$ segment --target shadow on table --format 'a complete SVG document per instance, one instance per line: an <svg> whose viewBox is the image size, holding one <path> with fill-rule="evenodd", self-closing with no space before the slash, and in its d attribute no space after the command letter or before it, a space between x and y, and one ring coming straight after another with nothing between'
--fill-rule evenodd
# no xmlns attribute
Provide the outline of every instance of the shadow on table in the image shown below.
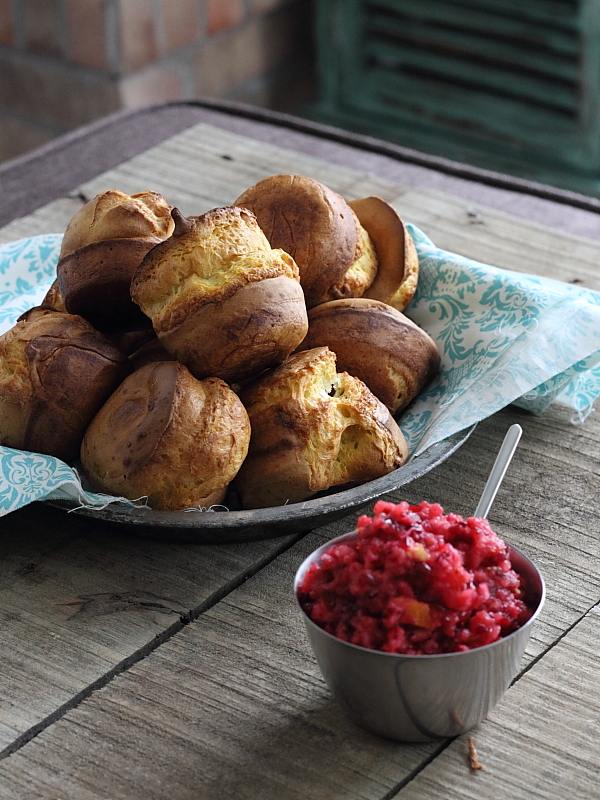
<svg viewBox="0 0 600 800"><path fill-rule="evenodd" d="M344 797L382 796L401 781L436 745L404 745L377 737L358 727L345 716L340 707L331 697L317 698L308 709L270 709L268 723L254 717L241 725L239 717L231 725L227 738L221 726L218 735L228 746L220 749L222 773L202 785L203 796L211 797L254 798L258 797L313 798L339 800Z"/></svg>

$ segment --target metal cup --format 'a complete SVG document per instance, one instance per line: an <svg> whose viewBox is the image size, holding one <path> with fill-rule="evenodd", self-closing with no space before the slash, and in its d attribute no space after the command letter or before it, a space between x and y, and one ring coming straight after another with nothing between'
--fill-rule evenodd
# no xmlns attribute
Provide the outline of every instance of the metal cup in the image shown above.
<svg viewBox="0 0 600 800"><path fill-rule="evenodd" d="M533 615L521 628L491 644L464 652L417 656L390 654L357 646L336 638L311 621L299 604L298 588L307 570L332 545L353 539L357 534L353 532L336 538L316 550L303 561L295 576L294 591L318 664L331 691L356 723L374 733L395 740L411 742L423 742L456 736L469 730L483 720L500 699L518 672L521 659L529 638L532 625L542 609L545 599L545 586L540 572L529 559L512 547L508 548L514 569L526 579L535 607Z"/></svg>

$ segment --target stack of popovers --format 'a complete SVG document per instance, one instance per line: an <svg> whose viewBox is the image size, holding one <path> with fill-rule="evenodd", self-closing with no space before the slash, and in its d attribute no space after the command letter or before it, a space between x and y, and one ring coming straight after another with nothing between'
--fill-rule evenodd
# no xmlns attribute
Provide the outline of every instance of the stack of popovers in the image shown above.
<svg viewBox="0 0 600 800"><path fill-rule="evenodd" d="M218 504L241 467L236 483L245 508L297 501L334 486L371 480L401 465L407 458L406 442L390 414L407 405L435 373L440 360L432 340L400 313L417 289L418 263L412 238L393 208L377 197L350 202L308 177L280 175L265 179L242 194L234 205L187 218L152 191L130 196L113 190L100 195L78 211L65 232L57 282L44 301L45 307L78 311L112 336L112 341L127 354L133 371L100 409L98 391L81 451L82 462L93 487L134 499L145 495L153 508L173 509ZM0 427L0 441L25 447L34 440L7 438ZM3 350L0 336L0 405L3 399ZM225 380L240 388L243 404Z"/></svg>

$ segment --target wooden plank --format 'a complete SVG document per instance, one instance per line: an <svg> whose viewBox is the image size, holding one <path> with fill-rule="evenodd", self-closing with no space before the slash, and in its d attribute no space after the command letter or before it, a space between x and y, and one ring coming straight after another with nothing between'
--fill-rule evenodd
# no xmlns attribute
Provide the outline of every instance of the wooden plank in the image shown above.
<svg viewBox="0 0 600 800"><path fill-rule="evenodd" d="M451 27L478 32L487 32L491 36L504 36L510 39L520 37L544 48L552 46L558 51L577 55L576 33L578 25L577 15L566 9L562 3L543 0L541 4L529 2L525 4L517 0L512 0L499 4L494 0L472 0L467 4L472 7L465 8L465 3L448 3L441 0L421 0L418 5L413 3L409 10L411 16L431 24L439 23L440 13L444 11L444 22ZM375 5L386 8L393 12L398 11L398 0L376 0Z"/></svg>
<svg viewBox="0 0 600 800"><path fill-rule="evenodd" d="M184 621L228 591L293 541L293 537L246 544L200 546L169 541L153 541L51 508L36 505L4 518L0 538L0 623L2 627L2 658L0 662L0 751L55 712L57 708L94 683L121 668L121 662L137 652L139 657L156 645L155 638L177 630Z"/></svg>
<svg viewBox="0 0 600 800"><path fill-rule="evenodd" d="M504 66L481 59L477 62L456 53L447 40L438 50L432 41L425 46L408 38L390 39L389 21L384 18L380 21L380 35L370 35L364 52L369 62L378 65L371 74L376 80L389 81L389 88L399 103L409 105L410 101L421 94L420 105L432 114L448 111L446 103L440 108L437 92L443 97L443 86L447 88L447 100L451 102L461 96L465 101L463 107L454 105L452 118L460 117L470 106L469 95L463 87L464 81L473 84L471 95L481 99L482 107L479 111L485 111L485 105L503 104L507 116L521 114L524 131L519 131L520 137L529 129L545 121L562 127L564 120L560 112L571 117L576 116L578 104L578 84L554 80L546 75L540 76L541 62L538 67L538 74L532 74L525 70L515 72L515 62ZM429 80L413 84L414 75L421 70L427 70ZM502 126L499 113L493 121L494 128L502 129L508 120ZM432 91L430 95L422 95L423 85L428 85ZM528 105L531 110L533 119L527 117L524 112ZM515 46L515 52L519 52L521 46ZM471 115L464 115L467 120L472 119ZM454 80L454 85L447 85Z"/></svg>
<svg viewBox="0 0 600 800"><path fill-rule="evenodd" d="M578 800L592 800L598 796L600 713L598 642L600 638L600 608L596 606L537 664L510 690L502 703L473 735L483 769L474 774L470 772L466 758L467 736L457 739L396 796L401 800L433 800L450 796L455 800L479 800L482 796L501 800L541 800L572 797Z"/></svg>
<svg viewBox="0 0 600 800"><path fill-rule="evenodd" d="M218 612L210 613L105 688L94 695L0 766L0 779L6 799L61 791L64 798L164 798L167 786L170 797L185 798L379 798L401 777L417 765L432 748L425 746L405 748L375 738L350 725L329 698L307 646L300 618L290 599L291 576L300 559L323 540L313 534L233 595L230 603L218 603Z"/></svg>
<svg viewBox="0 0 600 800"><path fill-rule="evenodd" d="M570 55L523 47L504 37L496 38L490 37L488 29L468 31L463 28L436 28L427 20L404 15L399 19L387 14L377 14L376 10L365 19L367 32L393 37L394 42L401 46L407 42L424 50L432 48L440 52L448 52L464 54L465 60L469 60L473 66L473 60L477 58L480 67L491 61L495 65L512 66L512 77L519 67L525 72L530 71L534 74L556 79L562 82L575 82L580 78L575 53ZM486 78L481 75L482 70L478 70L477 79Z"/></svg>
<svg viewBox="0 0 600 800"><path fill-rule="evenodd" d="M490 209L435 190L407 190L394 199L393 203L405 218L422 228L438 246L503 268L543 275L567 282L577 279L590 288L600 289L600 272L598 268L598 248L595 242L522 220L503 212Z"/></svg>
<svg viewBox="0 0 600 800"><path fill-rule="evenodd" d="M329 165L316 158L235 135L221 129L202 123L186 130L163 143L100 175L85 184L66 198L61 198L0 229L0 243L36 233L61 232L70 217L86 198L108 188L117 188L130 193L150 188L163 193L187 214L196 214L216 206L229 204L247 187L268 174L293 171L319 175L324 182L329 182L341 191L358 178L358 172L335 165Z"/></svg>
<svg viewBox="0 0 600 800"><path fill-rule="evenodd" d="M71 217L81 205L83 201L76 196L60 198L42 207L31 214L13 221L0 229L0 244L33 235L49 233L62 233Z"/></svg>
<svg viewBox="0 0 600 800"><path fill-rule="evenodd" d="M284 172L296 172L317 175L324 183L329 183L341 192L356 181L360 174L351 169L328 164L317 158L236 135L203 123L184 131L167 142L136 157L116 171L107 172L82 186L84 194L91 195L111 185L110 181L118 177L123 182L123 191L146 189L152 175L152 188L165 194L173 204L180 206L185 213L199 213L213 206L229 204L246 188L267 175Z"/></svg>
<svg viewBox="0 0 600 800"><path fill-rule="evenodd" d="M6 743L49 714L64 718L5 762L14 792L23 779L23 796L50 796L47 788L64 779L71 797L106 796L106 767L117 798L128 769L113 753L117 741L131 757L131 774L147 773L163 790L169 778L185 798L186 780L198 773L198 749L206 756L199 779L211 781L234 772L255 774L256 786L290 787L287 770L300 780L293 764L311 763L320 752L344 754L326 786L331 796L379 797L405 779L431 750L391 749L343 724L334 706L315 718L315 699L325 697L313 664L305 675L306 643L294 651L286 626L294 612L281 587L290 585L291 561L282 561L237 592L230 606L222 602L196 626L175 635L142 663L148 666L165 653L159 686L176 682L175 696L164 700L156 688L134 698L138 672L133 669L127 702L140 710L115 720L108 690L120 690L125 674L78 707L95 732L84 735L61 706L150 642L193 607L197 612L210 595L230 588L274 554L277 543L206 548L114 536L105 527L47 510L28 509L3 521L3 580L0 597L4 652L0 682L0 740ZM553 412L539 419L512 409L485 422L454 460L403 491L409 499L434 498L465 514L472 509L506 427L515 419L525 427L525 439L494 508L493 519L504 536L538 560L549 582L549 603L526 654L529 661L543 652L598 599L599 579L592 568L599 555L593 526L597 521L599 417L592 417L585 428L570 426ZM238 137L202 124L83 186L88 194L113 186L132 191L147 187L163 191L188 214L231 201L247 184L276 171L296 171L316 175L350 197L374 192L394 200L405 216L414 219L441 245L509 268L558 274L566 262L569 276L592 284L597 278L597 243L558 234L437 192L400 191L398 186L294 152ZM252 609L268 601L273 604L272 625L264 634L269 647L266 678L257 666L256 647L262 644L249 624L231 640L232 621L224 626L216 612L252 618ZM0 239L61 228L78 198L63 199L0 231ZM213 683L178 664L177 649L194 630L189 658L206 648ZM239 660L238 684L227 702L247 708L238 718L218 694L219 679ZM269 733L255 768L241 753L255 728ZM282 728L272 702L259 701L267 679L284 711ZM168 750L155 717L164 713L173 717ZM306 797L321 796L316 772L308 770ZM136 760L121 738L156 758ZM150 718L148 731L137 733L138 715ZM321 532L326 537L351 525L344 521ZM88 774L79 764L89 758L97 772ZM96 742L96 714L106 722ZM186 765L180 777L171 773L179 759ZM238 796L252 796L252 786L239 786ZM232 755L226 743L240 732ZM146 779L138 781L139 791L150 792ZM27 771L19 773L21 758L27 759ZM300 667L299 683L288 686ZM67 775L75 762L79 776ZM66 729L69 746L60 738Z"/></svg>
<svg viewBox="0 0 600 800"><path fill-rule="evenodd" d="M324 540L351 527L349 519L332 524L301 541L147 657L77 706L0 766L6 799L49 796L60 789L62 798L155 799L168 792L173 799L222 797L243 798L383 798L419 770L441 745L404 746L375 739L349 723L329 697L309 649L291 593L292 574L306 553ZM492 522L506 539L524 550L540 564L548 585L548 602L527 649L525 665L552 646L600 598L600 578L594 570L600 553L597 531L597 446L600 424L578 429L551 415L539 419L512 408L481 424L467 445L448 463L393 496L397 499L437 498L448 507L463 513L472 511L507 425L518 420L526 433L492 511ZM577 709L590 689L586 675L578 701L575 682L568 699ZM523 716L523 732L529 731Z"/></svg>
<svg viewBox="0 0 600 800"><path fill-rule="evenodd" d="M464 133L464 126L456 126L464 135L454 139L441 137L438 124L414 116L410 118L401 112L393 116L382 111L381 99L376 101L365 95L362 100L360 109L338 105L335 109L327 106L319 106L312 109L313 118L323 124L334 126L368 136L373 135L374 125L378 137L417 151L426 152L460 163L470 163L480 169L512 175L519 175L530 181L548 184L578 193L597 196L600 191L600 177L597 172L576 170L569 164L564 164L557 160L555 151L549 160L525 160L517 152L495 146L492 159L486 150L483 134L476 132ZM574 159L582 159L594 143L593 138L584 143L573 133L560 133L557 139L564 152ZM569 215L572 209L567 205ZM588 159L588 165L594 162Z"/></svg>
<svg viewBox="0 0 600 800"><path fill-rule="evenodd" d="M586 89L598 74L594 35L585 37L582 10L594 4L580 1L566 11L567 28L548 10L548 0L540 0L540 8L545 8L544 19L530 12L531 1L517 13L492 0L486 9L479 1L453 3L425 0L407 7L396 0L372 2L320 3L348 13L340 34L335 31L332 47L320 45L319 58L341 76L336 98L329 92L326 105L314 109L315 116L355 130L373 133L413 147L511 172L511 163L517 174L542 175L545 181L597 190L599 167L596 122L593 97ZM538 56L537 66L529 59L530 69L518 69L523 51ZM544 66L552 60L560 65L559 71L572 79L557 78ZM573 82L573 68L579 65L580 78ZM474 54L466 37L477 42ZM437 41L426 34L431 29L437 32ZM508 58L506 48L513 50L513 59ZM496 90L492 98L485 87Z"/></svg>

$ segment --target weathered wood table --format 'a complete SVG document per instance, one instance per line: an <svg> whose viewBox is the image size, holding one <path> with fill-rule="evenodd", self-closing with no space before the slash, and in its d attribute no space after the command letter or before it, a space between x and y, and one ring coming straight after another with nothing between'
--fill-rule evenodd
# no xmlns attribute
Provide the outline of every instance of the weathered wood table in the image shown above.
<svg viewBox="0 0 600 800"><path fill-rule="evenodd" d="M537 418L512 407L479 425L471 439L451 460L401 492L402 497L436 499L449 508L468 515L475 503L507 426L516 421L524 427L524 438L491 513L499 533L535 559L547 579L548 601L526 653L521 673L491 717L474 732L483 771L469 772L465 737L429 745L405 746L375 738L348 723L330 697L313 658L291 596L294 569L314 546L353 525L350 518L308 534L247 544L196 546L167 539L152 540L37 504L0 520L0 797L86 800L216 798L496 798L598 798L600 729L600 638L599 414L577 427L555 410ZM40 152L0 169L0 242L38 232L59 231L76 208L96 191L115 186L128 191L150 188L163 192L189 214L230 202L239 191L267 173L294 171L314 175L349 197L374 192L394 201L441 246L515 270L531 271L599 288L600 218L598 202L453 165L394 147L260 112L182 104L113 118L57 141Z"/></svg>

